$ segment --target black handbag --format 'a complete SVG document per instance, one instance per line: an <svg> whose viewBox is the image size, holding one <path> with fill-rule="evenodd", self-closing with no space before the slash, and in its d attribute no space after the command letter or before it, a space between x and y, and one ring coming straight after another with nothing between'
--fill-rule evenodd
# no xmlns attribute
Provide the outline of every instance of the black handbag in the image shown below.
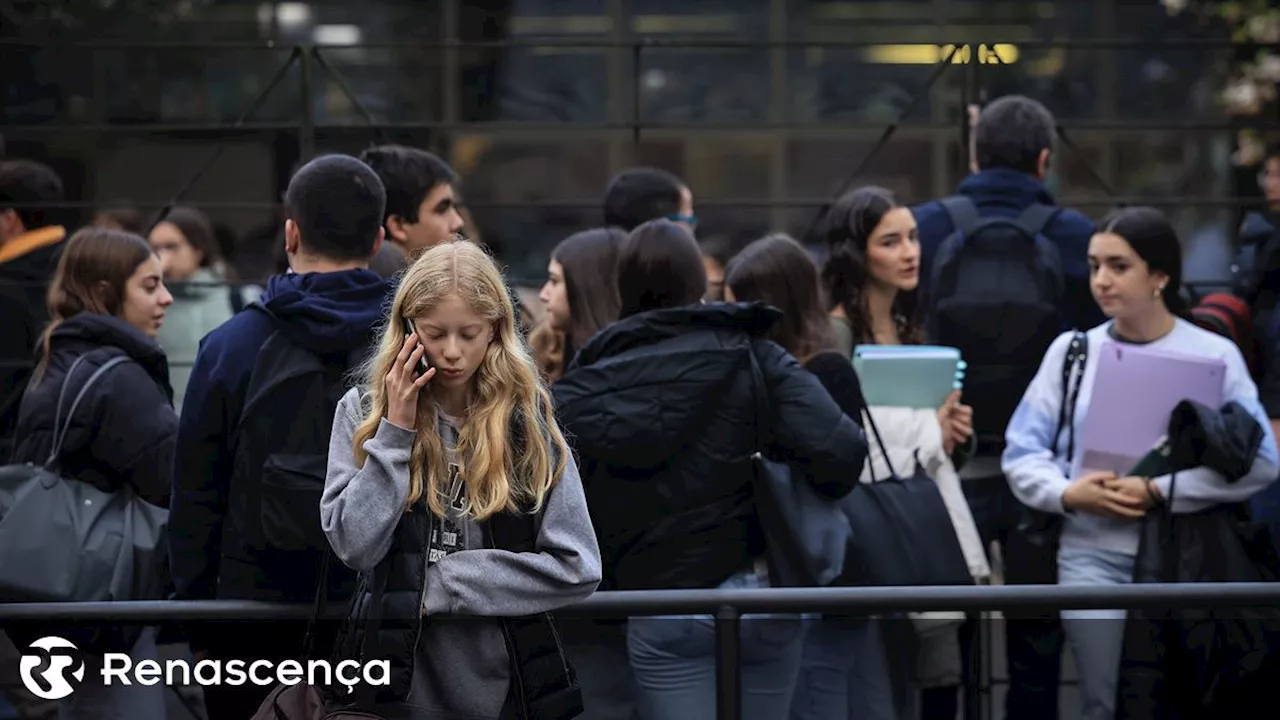
<svg viewBox="0 0 1280 720"><path fill-rule="evenodd" d="M762 432L759 428L770 427L773 420L767 386L754 355L749 351L756 406L757 452L752 455L754 505L764 538L764 552L772 587L818 587L830 585L841 576L852 533L847 519L837 500L820 495L800 472L787 464L769 460L760 452L769 450L771 433ZM850 467L849 472L857 474L861 469Z"/></svg>
<svg viewBox="0 0 1280 720"><path fill-rule="evenodd" d="M889 467L889 477L877 479L872 456L867 459L873 482L861 485L840 502L853 533L840 584L852 586L904 586L971 585L974 581L946 505L934 479L928 475L916 455L915 470L909 478L899 477L888 461L890 457L864 397L861 403L864 417Z"/></svg>

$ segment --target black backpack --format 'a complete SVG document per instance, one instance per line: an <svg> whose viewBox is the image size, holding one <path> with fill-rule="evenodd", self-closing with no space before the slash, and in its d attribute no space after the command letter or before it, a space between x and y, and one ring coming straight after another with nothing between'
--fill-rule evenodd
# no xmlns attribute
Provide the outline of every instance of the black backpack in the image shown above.
<svg viewBox="0 0 1280 720"><path fill-rule="evenodd" d="M1059 248L1040 234L1061 208L1033 204L1017 218L981 217L970 198L959 196L941 200L956 229L940 246L934 260L926 319L930 343L959 348L967 365L963 400L974 409L975 433L980 446L1001 448L1007 423L1053 341L1061 331L1065 286Z"/></svg>
<svg viewBox="0 0 1280 720"><path fill-rule="evenodd" d="M278 328L260 348L246 391L235 442L235 472L244 503L234 503L242 512L241 538L252 551L274 553L304 553L312 557L326 556L331 550L320 524L319 507L326 476L330 437L336 408L343 395L353 386L352 371L359 365L366 347L343 357L325 357L296 342ZM245 309L264 313L276 321L270 310L256 300Z"/></svg>

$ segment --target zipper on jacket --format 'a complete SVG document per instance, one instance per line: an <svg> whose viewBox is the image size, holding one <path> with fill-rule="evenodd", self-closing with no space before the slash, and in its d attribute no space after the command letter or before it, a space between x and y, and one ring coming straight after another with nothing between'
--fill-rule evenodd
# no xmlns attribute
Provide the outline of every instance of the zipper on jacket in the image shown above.
<svg viewBox="0 0 1280 720"><path fill-rule="evenodd" d="M497 618L498 624L504 638L504 644L506 648L511 669L512 680L516 685L522 719L527 720L532 720L527 703L523 678L518 663L513 636L505 619ZM491 529L487 526L481 528L484 538L484 543L489 549L498 550L493 538Z"/></svg>
<svg viewBox="0 0 1280 720"><path fill-rule="evenodd" d="M432 537L435 522L434 513L427 511L428 516L424 551L423 555L424 559L424 574L419 604L419 616L422 617L426 610L428 587L427 575L430 567L430 560Z"/></svg>
<svg viewBox="0 0 1280 720"><path fill-rule="evenodd" d="M566 679L572 681L572 674L571 669L563 650L564 645L562 641L553 619L550 613L543 613L543 616L547 623L556 644L557 652L561 660Z"/></svg>
<svg viewBox="0 0 1280 720"><path fill-rule="evenodd" d="M527 705L525 687L516 656L514 640L505 620L500 619L499 624L503 633L512 673L512 679L516 684L522 716L525 720L533 720Z"/></svg>

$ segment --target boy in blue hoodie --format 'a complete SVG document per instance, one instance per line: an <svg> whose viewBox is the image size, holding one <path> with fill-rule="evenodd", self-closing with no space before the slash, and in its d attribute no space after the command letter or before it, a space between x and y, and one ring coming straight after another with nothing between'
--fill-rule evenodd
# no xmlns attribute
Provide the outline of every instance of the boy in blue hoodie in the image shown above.
<svg viewBox="0 0 1280 720"><path fill-rule="evenodd" d="M273 528L281 523L271 515L272 469L300 445L309 453L326 453L332 417L306 417L323 414L271 396L249 398L250 389L272 388L272 373L292 373L299 367L299 349L317 359L337 379L365 356L381 319L389 285L368 267L383 241L382 219L387 195L379 178L367 165L347 155L317 157L296 172L286 192L285 246L290 271L271 277L259 302L208 334L201 343L185 396L177 441L169 531L172 574L179 599L227 598L308 603L315 595L326 548L282 548ZM284 660L301 655L301 633L289 623L244 623L204 629L192 636L193 650L224 658ZM248 684L238 687L205 688L210 717L250 717L270 689ZM310 510L305 489L291 501L288 495L275 497L275 508ZM348 580L332 567L329 597L336 600ZM299 399L309 405L315 393L304 393Z"/></svg>

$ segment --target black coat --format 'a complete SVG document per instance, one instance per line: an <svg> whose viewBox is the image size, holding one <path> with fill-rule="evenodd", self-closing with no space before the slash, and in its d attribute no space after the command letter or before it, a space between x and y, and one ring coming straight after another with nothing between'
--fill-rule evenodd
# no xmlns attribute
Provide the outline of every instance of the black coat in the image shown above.
<svg viewBox="0 0 1280 720"><path fill-rule="evenodd" d="M776 434L770 457L793 462L821 493L839 498L853 489L866 457L866 439L815 378L779 346L763 337L780 313L765 305L713 303L642 313L617 322L589 339L553 389L560 422L577 454L590 510L601 548L606 575L600 589L712 588L746 567L763 549L752 502L752 453L757 450L757 401L750 363L754 355L767 386L772 417L763 420Z"/></svg>
<svg viewBox="0 0 1280 720"><path fill-rule="evenodd" d="M1260 716L1280 682L1280 610L1273 608L1204 608L1133 610L1127 615L1115 717L1148 720L1177 720ZM1197 512L1181 514L1152 511L1143 519L1143 535L1135 564L1134 582L1280 582L1280 565L1269 537L1250 521L1246 504L1219 504ZM1186 400L1172 413L1170 470L1204 466L1220 472L1231 483L1249 473L1265 433L1254 418L1237 403L1229 403L1220 411ZM1172 494L1177 495L1175 475Z"/></svg>
<svg viewBox="0 0 1280 720"><path fill-rule="evenodd" d="M131 485L145 501L168 507L173 453L177 430L177 416L173 408L166 356L155 342L117 317L83 312L62 322L52 333L50 359L42 376L32 381L23 394L16 431L15 462L44 463L52 449L58 400L68 370L81 354L87 358L76 371L64 403L64 413L69 409L75 390L108 360L121 355L130 359L107 372L85 396L70 423L61 451L60 471L110 493Z"/></svg>
<svg viewBox="0 0 1280 720"><path fill-rule="evenodd" d="M35 362L34 354L40 334L49 320L46 297L50 280L54 272L63 243L39 248L0 265L0 318L4 318L0 336L0 462L7 462L16 446L16 429L23 390L31 378Z"/></svg>

